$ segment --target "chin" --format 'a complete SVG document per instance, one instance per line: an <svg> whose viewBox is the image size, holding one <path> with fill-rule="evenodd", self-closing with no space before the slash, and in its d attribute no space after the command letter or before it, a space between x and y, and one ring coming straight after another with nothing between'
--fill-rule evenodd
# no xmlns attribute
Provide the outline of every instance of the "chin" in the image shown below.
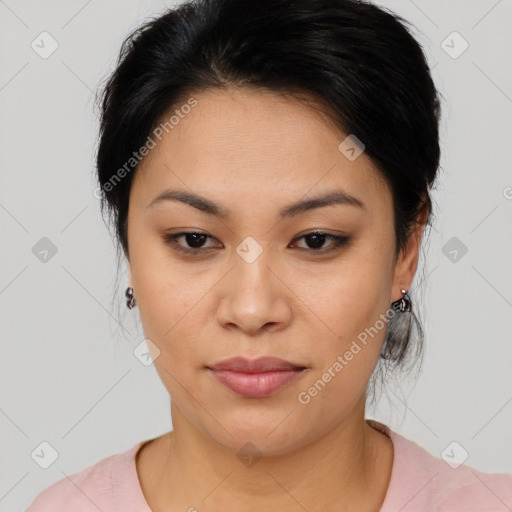
<svg viewBox="0 0 512 512"><path fill-rule="evenodd" d="M282 455L298 449L307 444L310 434L297 430L297 425L305 424L296 418L292 421L286 419L287 414L280 410L280 414L267 416L263 410L252 414L240 415L236 419L216 416L218 423L208 421L207 425L203 424L201 428L205 434L222 447L236 453L239 458L245 454L250 455L268 457ZM290 411L289 407L286 411Z"/></svg>

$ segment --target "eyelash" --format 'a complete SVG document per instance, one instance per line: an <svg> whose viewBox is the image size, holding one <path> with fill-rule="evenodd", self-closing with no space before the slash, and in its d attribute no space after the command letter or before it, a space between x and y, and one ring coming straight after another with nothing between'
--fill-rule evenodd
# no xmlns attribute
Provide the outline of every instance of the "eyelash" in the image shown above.
<svg viewBox="0 0 512 512"><path fill-rule="evenodd" d="M334 242L333 246L327 249L300 249L318 255L330 253L340 249L343 246L349 241L349 237L335 235L318 230L314 230L299 237L293 240L294 242L313 235L325 236L326 240ZM194 249L181 246L177 243L177 240L188 235L199 235L208 238L214 238L209 235L199 232L182 232L176 234L164 235L164 241L174 250L184 253L198 255L200 252L205 253L211 252L215 248L209 248L205 249L199 248Z"/></svg>

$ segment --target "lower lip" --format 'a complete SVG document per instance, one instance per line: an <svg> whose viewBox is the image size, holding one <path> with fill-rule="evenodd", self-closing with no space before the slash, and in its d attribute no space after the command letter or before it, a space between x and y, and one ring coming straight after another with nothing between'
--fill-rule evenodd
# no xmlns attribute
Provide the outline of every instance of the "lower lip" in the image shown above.
<svg viewBox="0 0 512 512"><path fill-rule="evenodd" d="M236 393L246 397L259 398L268 396L287 385L294 379L303 373L305 369L296 369L294 370L282 370L253 373L239 372L227 370L210 370L218 381Z"/></svg>

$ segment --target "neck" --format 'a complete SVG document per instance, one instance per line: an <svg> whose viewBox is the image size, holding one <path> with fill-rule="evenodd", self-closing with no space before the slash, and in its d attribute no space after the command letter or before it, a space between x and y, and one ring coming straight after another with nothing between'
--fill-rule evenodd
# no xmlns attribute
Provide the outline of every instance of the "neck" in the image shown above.
<svg viewBox="0 0 512 512"><path fill-rule="evenodd" d="M154 445L152 454L146 465L152 468L150 477L141 482L148 502L155 511L174 505L176 509L220 511L231 510L258 511L272 503L275 510L330 510L334 502L338 511L378 511L384 499L391 474L392 456L392 443L386 436L367 425L364 419L364 402L344 420L321 437L280 455L245 458L243 463L235 452L217 443L189 422L174 403L172 413L174 431L162 437L159 444Z"/></svg>

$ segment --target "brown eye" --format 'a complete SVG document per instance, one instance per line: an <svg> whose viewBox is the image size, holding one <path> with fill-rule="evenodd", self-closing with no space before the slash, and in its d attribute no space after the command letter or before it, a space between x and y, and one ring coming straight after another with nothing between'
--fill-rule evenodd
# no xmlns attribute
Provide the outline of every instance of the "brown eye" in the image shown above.
<svg viewBox="0 0 512 512"><path fill-rule="evenodd" d="M334 235L320 231L314 231L295 239L298 240L304 239L309 246L303 249L318 254L324 254L336 250L348 242L349 238L345 236ZM323 247L327 240L332 244L326 248Z"/></svg>
<svg viewBox="0 0 512 512"><path fill-rule="evenodd" d="M214 240L212 236L199 232L182 232L175 234L167 234L163 237L165 242L174 250L190 254L203 254L216 248L214 247L204 247L208 239ZM328 233L321 231L313 231L295 239L294 242L304 239L308 247L299 248L314 254L324 254L335 251L348 242L349 238L345 236L341 236ZM330 245L324 247L325 243L330 241ZM179 242L180 238L184 241Z"/></svg>
<svg viewBox="0 0 512 512"><path fill-rule="evenodd" d="M208 239L212 239L212 237L204 233L198 232L184 232L165 236L164 237L164 241L174 249L180 251L190 253L197 253L211 250L211 247L203 248L204 244ZM185 246L177 241L182 238L184 239Z"/></svg>

